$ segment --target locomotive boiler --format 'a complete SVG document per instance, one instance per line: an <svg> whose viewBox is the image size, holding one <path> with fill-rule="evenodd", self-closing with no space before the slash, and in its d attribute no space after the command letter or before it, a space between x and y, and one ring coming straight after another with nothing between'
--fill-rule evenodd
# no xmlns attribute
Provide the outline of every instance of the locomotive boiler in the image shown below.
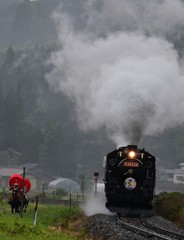
<svg viewBox="0 0 184 240"><path fill-rule="evenodd" d="M139 149L136 145L129 145L124 147L121 147L107 154L106 160L105 173L105 177L104 181L105 185L106 203L106 208L113 212L117 212L123 214L131 214L142 215L144 216L152 213L152 201L154 196L155 180L155 157L148 152L143 149Z"/></svg>

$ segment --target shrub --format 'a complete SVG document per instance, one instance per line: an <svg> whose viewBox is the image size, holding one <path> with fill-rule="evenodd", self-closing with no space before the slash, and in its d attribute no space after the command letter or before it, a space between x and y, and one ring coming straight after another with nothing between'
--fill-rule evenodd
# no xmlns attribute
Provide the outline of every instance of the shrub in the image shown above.
<svg viewBox="0 0 184 240"><path fill-rule="evenodd" d="M54 194L58 196L66 196L67 195L67 191L66 190L61 188L57 188L56 191L53 191L53 195Z"/></svg>
<svg viewBox="0 0 184 240"><path fill-rule="evenodd" d="M184 194L177 192L174 192L170 193L162 193L155 197L154 202L154 208L156 213L168 219L180 224L180 225L184 225Z"/></svg>

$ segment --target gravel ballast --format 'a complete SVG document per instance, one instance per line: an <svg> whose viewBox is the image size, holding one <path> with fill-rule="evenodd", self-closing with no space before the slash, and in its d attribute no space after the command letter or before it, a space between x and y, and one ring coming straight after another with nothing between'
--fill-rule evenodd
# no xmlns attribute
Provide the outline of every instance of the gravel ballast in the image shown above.
<svg viewBox="0 0 184 240"><path fill-rule="evenodd" d="M95 240L130 240L130 236L132 240L143 240L148 239L143 236L141 236L126 229L116 222L116 215L110 216L111 215L100 214L96 214L92 216L91 215L88 219L88 223L86 225L86 229L88 233L90 239ZM169 221L159 216L154 216L146 220L151 224L157 225L160 227L174 231L184 234L184 230L180 228L179 229L176 225Z"/></svg>

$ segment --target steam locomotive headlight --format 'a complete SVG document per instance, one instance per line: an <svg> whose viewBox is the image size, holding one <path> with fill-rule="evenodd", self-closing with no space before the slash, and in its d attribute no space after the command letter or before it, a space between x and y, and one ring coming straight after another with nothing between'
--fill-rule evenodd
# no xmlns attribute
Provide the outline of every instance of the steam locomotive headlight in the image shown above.
<svg viewBox="0 0 184 240"><path fill-rule="evenodd" d="M128 152L128 156L131 160L132 159L136 157L136 155L135 151L132 151Z"/></svg>

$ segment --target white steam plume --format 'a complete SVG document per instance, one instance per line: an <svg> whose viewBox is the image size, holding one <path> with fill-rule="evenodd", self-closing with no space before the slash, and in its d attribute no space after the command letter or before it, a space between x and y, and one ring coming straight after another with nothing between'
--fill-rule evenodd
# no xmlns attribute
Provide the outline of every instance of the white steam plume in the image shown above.
<svg viewBox="0 0 184 240"><path fill-rule="evenodd" d="M114 31L139 31L145 33L143 34L162 36L175 34L179 34L178 27L183 27L184 23L184 6L181 0L141 0L94 0L88 1L87 8L86 6L88 17L88 29L91 28L97 35L103 34L107 34ZM100 11L95 8L99 4Z"/></svg>
<svg viewBox="0 0 184 240"><path fill-rule="evenodd" d="M110 212L105 206L106 199L104 189L104 183L102 183L98 182L96 188L97 186L96 193L95 192L95 186L92 186L91 192L86 195L88 196L84 204L81 205L81 207L86 215L89 216L99 213L111 215L114 215L114 213Z"/></svg>
<svg viewBox="0 0 184 240"><path fill-rule="evenodd" d="M89 196L88 200L87 198L85 204L80 207L83 209L83 210L86 216L89 216L99 213L110 215L114 215L105 207L106 198L105 200L105 195L103 194L104 195L97 193L99 194L95 197L94 195Z"/></svg>
<svg viewBox="0 0 184 240"><path fill-rule="evenodd" d="M58 25L58 31L59 37L62 47L59 51L53 53L50 60L54 67L52 71L46 77L50 84L57 90L63 92L76 103L77 118L81 129L85 130L105 127L109 136L117 144L137 143L143 135L149 135L157 133L165 129L184 122L184 97L183 93L184 85L184 80L181 66L178 59L178 55L172 44L162 37L166 35L172 35L176 30L176 26L181 28L184 21L184 7L180 0L174 2L170 0L154 1L105 0L101 1L101 11L96 11L94 6L97 1L88 1L87 9L88 19L84 32L76 33L72 28L72 20L61 13L55 14L55 18ZM169 16L173 16L172 21L169 21ZM100 35L104 35L104 37L99 38Z"/></svg>

